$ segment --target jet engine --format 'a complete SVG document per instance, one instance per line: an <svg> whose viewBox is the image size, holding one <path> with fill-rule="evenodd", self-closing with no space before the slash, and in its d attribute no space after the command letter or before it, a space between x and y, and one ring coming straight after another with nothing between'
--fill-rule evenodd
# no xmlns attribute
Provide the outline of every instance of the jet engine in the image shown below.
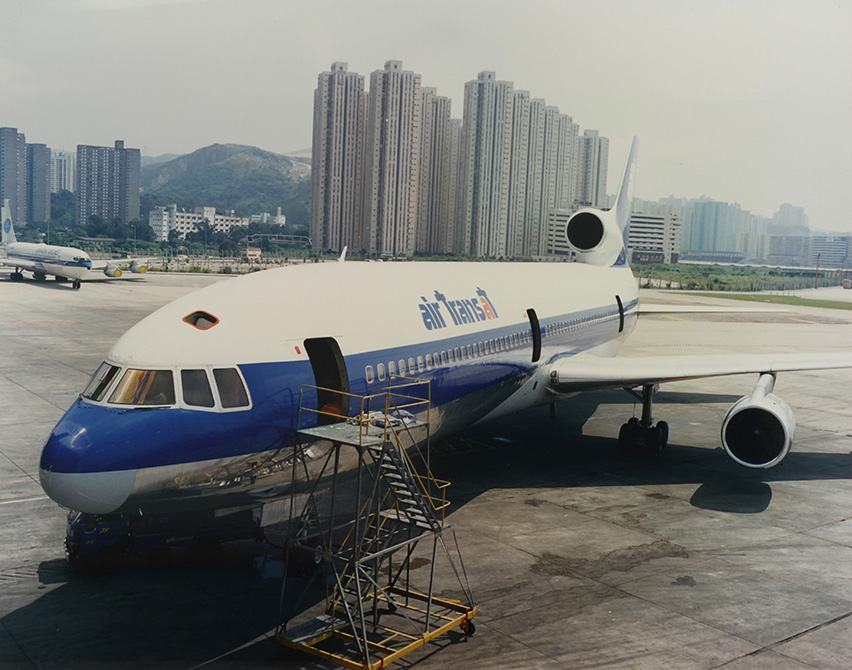
<svg viewBox="0 0 852 670"><path fill-rule="evenodd" d="M132 261L130 265L130 271L133 273L147 273L147 266L137 261Z"/></svg>
<svg viewBox="0 0 852 670"><path fill-rule="evenodd" d="M111 265L107 265L103 271L105 275L109 277L113 277L117 278L122 276L122 270L115 266Z"/></svg>
<svg viewBox="0 0 852 670"><path fill-rule="evenodd" d="M731 458L741 465L752 468L769 468L781 462L790 450L795 429L795 422L791 409L787 403L772 393L775 381L774 374L764 373L760 377L751 395L742 397L729 410L722 424L721 433L722 442L725 450Z"/></svg>
<svg viewBox="0 0 852 670"><path fill-rule="evenodd" d="M624 249L623 235L613 210L601 210L586 208L578 211L571 216L567 223L565 232L568 243L577 252L579 262L595 265L611 265Z"/></svg>

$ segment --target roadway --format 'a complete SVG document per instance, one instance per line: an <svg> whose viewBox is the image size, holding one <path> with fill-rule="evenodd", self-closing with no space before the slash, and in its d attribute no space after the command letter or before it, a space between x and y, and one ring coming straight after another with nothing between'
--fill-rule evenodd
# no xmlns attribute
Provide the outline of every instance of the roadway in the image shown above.
<svg viewBox="0 0 852 670"><path fill-rule="evenodd" d="M719 428L728 406L754 386L755 376L678 383L662 387L653 415L671 423L670 447L660 456L620 455L615 440L620 424L638 409L624 392L589 393L561 404L554 420L545 408L507 417L435 445L435 470L452 480L450 521L456 530L479 609L476 635L464 644L456 634L420 649L397 667L436 668L664 668L741 670L764 668L852 668L852 374L849 370L782 374L775 389L793 408L798 424L793 452L780 467L766 471L744 470L729 460L719 446ZM143 280L85 281L80 292L53 282L12 283L0 274L0 668L325 668L327 664L281 651L270 637L278 613L280 554L268 545L232 544L219 559L202 561L182 555L153 559L112 572L74 573L63 560L64 512L44 496L37 479L41 444L117 338L129 327L163 303L223 277L150 273ZM633 354L816 351L850 351L852 311L791 307L789 313L643 317L625 351ZM647 301L716 302L710 299L645 290Z"/></svg>

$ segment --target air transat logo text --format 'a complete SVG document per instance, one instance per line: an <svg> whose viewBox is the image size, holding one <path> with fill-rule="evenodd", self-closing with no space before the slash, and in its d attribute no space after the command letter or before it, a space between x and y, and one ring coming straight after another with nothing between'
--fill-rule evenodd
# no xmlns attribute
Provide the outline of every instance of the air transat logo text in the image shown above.
<svg viewBox="0 0 852 670"><path fill-rule="evenodd" d="M437 290L434 291L434 302L430 302L426 297L421 297L422 302L419 306L424 324L427 330L440 329L452 325L456 326L488 320L498 319L498 315L494 306L483 289L477 287L476 296L471 298L449 299Z"/></svg>

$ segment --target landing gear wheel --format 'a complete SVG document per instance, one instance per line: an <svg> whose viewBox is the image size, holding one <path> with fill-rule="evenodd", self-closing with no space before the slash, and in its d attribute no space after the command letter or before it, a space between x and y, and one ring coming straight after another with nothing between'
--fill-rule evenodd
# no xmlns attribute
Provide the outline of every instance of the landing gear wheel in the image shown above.
<svg viewBox="0 0 852 670"><path fill-rule="evenodd" d="M21 282L25 279L24 278L23 274L20 272L13 272L10 276L11 281L17 282Z"/></svg>
<svg viewBox="0 0 852 670"><path fill-rule="evenodd" d="M81 282L80 279L75 279L72 284L72 288L75 290L79 290L81 286Z"/></svg>

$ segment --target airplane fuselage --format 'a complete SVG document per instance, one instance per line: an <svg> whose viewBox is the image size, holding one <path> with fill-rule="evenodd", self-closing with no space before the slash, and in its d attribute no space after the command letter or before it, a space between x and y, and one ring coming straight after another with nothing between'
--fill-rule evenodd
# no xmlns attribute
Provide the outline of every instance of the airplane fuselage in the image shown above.
<svg viewBox="0 0 852 670"><path fill-rule="evenodd" d="M21 263L16 267L33 271L37 275L52 275L77 280L85 278L88 274L92 266L91 258L84 252L76 248L20 242L16 242L6 245L7 265L15 265L16 261Z"/></svg>
<svg viewBox="0 0 852 670"><path fill-rule="evenodd" d="M258 501L292 477L288 464L298 425L300 396L319 408L325 402L313 385L365 396L383 390L392 374L430 380L432 435L446 434L477 421L556 400L546 383L552 361L584 352L612 355L634 326L638 307L638 285L628 266L603 267L572 263L375 263L347 262L292 266L217 283L164 306L133 327L116 344L91 383L56 426L42 453L41 483L54 500L72 509L94 513L178 510L233 506Z"/></svg>

